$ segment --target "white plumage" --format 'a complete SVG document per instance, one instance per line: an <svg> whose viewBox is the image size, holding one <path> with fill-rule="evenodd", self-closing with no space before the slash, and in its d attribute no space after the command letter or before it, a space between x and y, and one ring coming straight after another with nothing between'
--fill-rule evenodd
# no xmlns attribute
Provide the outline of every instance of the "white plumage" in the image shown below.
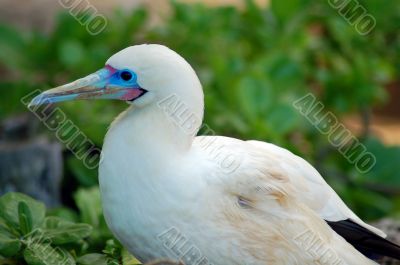
<svg viewBox="0 0 400 265"><path fill-rule="evenodd" d="M137 72L139 84L149 90L148 94L134 101L132 106L113 123L105 139L102 163L100 167L100 184L105 215L108 224L119 240L135 255L144 261L162 257L178 258L161 237L164 232L174 228L204 255L210 264L218 265L233 264L375 264L356 250L328 226L323 220L336 221L348 218L378 234L384 235L381 231L364 223L350 210L327 184L315 169L302 159L286 150L271 144L257 141L243 141L231 138L214 136L196 137L187 133L159 103L170 95L176 95L198 118L198 128L203 115L203 97L200 83L191 67L178 55L164 46L154 45L142 45L128 48L111 57L107 63L116 69L129 68ZM221 148L226 152L234 155L241 162L233 172L227 172L209 151ZM189 264L199 264L195 261L185 260Z"/></svg>

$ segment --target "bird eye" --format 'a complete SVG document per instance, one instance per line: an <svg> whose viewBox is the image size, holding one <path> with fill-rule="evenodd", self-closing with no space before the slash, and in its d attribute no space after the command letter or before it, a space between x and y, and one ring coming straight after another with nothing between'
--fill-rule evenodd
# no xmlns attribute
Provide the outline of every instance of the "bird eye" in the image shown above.
<svg viewBox="0 0 400 265"><path fill-rule="evenodd" d="M124 70L120 73L120 75L121 79L125 81L131 81L133 77L133 75L130 71Z"/></svg>

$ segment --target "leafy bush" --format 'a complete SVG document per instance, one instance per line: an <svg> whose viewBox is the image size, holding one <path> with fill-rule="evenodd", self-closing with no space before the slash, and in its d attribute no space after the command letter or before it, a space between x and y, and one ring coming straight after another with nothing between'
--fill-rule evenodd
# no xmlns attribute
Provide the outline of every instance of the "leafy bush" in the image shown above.
<svg viewBox="0 0 400 265"><path fill-rule="evenodd" d="M27 111L19 100L35 88L46 89L78 78L101 68L108 57L126 46L148 42L165 44L184 56L195 68L204 86L206 103L205 121L216 133L246 139L257 139L273 142L289 149L311 161L346 202L363 218L374 219L389 215L399 216L400 212L400 199L398 173L400 148L386 146L370 135L367 125L360 139L377 158L377 164L369 174L361 174L331 146L326 137L308 122L292 105L295 100L312 91L325 106L326 111L332 111L337 117L353 113L361 115L367 120L372 107L384 104L388 96L384 87L399 82L400 36L397 29L400 24L400 5L394 0L387 1L383 4L373 0L359 1L377 20L376 28L367 36L361 36L327 1L295 0L286 1L272 0L269 8L262 8L247 0L245 8L223 7L210 8L202 4L186 4L172 2L172 14L160 24L151 23L147 10L139 8L129 14L120 11L110 18L106 31L93 37L69 14L60 14L52 33L21 32L4 25L0 25L0 67L3 77L0 83L0 119L14 113ZM99 202L95 191L78 191L74 197L81 213L79 217L66 208L54 212L73 223L61 221L62 226L82 226L88 229L63 249L75 258L86 252L85 248L99 251L105 248L104 243L111 235L105 225L98 207ZM127 106L123 102L111 101L69 102L60 106L81 130L99 146L112 119ZM86 168L70 154L66 153L65 178L77 182L68 190L76 190L80 187L97 187L97 172ZM23 255L26 247L16 238L35 227L46 229L46 222L41 222L44 213L32 220L32 225L25 225L26 206L21 206L18 214L13 216L14 237L4 239L19 249L17 254L8 252L9 247L1 247L3 255ZM43 211L43 206L27 206L35 216ZM103 255L115 257L114 246ZM89 238L89 227L74 222L89 223L93 228ZM100 257L95 255L84 258L89 259ZM97 207L88 207L93 202Z"/></svg>
<svg viewBox="0 0 400 265"><path fill-rule="evenodd" d="M60 217L70 210L58 211L59 216L55 215L56 211L46 214L46 209L44 205L26 195L18 193L8 193L0 197L0 237L0 264L53 265L62 264L67 265L71 264L90 265L97 264L101 265L116 264L130 265L141 264L136 259L128 254L116 240L112 238L105 225L98 224L102 215L100 206L94 198L99 198L98 189L93 189L89 191L80 190L76 195L77 202L81 210L81 219L88 223L79 223ZM102 253L91 253L96 241L105 248ZM107 235L108 239L103 241L102 235ZM93 231L95 227L97 234Z"/></svg>

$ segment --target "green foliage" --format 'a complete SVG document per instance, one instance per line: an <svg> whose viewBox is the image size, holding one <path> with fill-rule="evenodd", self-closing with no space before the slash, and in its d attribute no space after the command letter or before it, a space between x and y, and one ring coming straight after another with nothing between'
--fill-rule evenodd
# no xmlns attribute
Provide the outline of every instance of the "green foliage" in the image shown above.
<svg viewBox="0 0 400 265"><path fill-rule="evenodd" d="M87 264L124 265L130 265L141 264L137 260L126 252L119 243L114 240L109 232L99 229L98 219L102 217L102 213L99 203L91 203L91 198L97 196L99 190L93 189L88 191L82 190L76 195L79 201L78 205L82 203L89 203L90 207L95 209L96 214L87 219L89 223L94 223L98 233L101 231L109 238L101 241L106 243L98 244L98 248L93 250L103 251L100 253L90 253L96 243L92 245L90 250L88 244L94 242L93 235L92 226L85 223L77 223L55 216L45 216L46 210L43 204L23 194L17 193L8 193L0 197L0 207L5 210L0 213L0 255L5 258L0 259L0 264L56 265L67 264L73 265L78 264L83 265ZM87 208L83 208L81 214L81 219L86 219L92 211ZM93 261L104 262L98 263Z"/></svg>
<svg viewBox="0 0 400 265"><path fill-rule="evenodd" d="M84 76L102 67L109 56L129 45L153 42L167 45L181 54L192 64L204 85L206 105L205 122L218 134L241 138L269 141L287 148L313 163L339 194L361 217L373 219L391 214L400 216L399 171L400 147L388 147L367 135L360 139L377 158L377 165L367 174L360 173L337 150L333 149L327 138L308 122L292 105L295 100L311 92L325 105L325 110L333 112L338 117L351 113L368 113L372 107L384 104L387 97L385 86L399 81L400 36L397 29L400 24L400 5L394 0L379 3L375 0L359 1L377 19L377 25L369 35L363 37L326 1L298 0L272 0L269 8L262 8L247 0L243 9L231 7L208 7L202 4L187 4L172 2L171 14L160 24L153 24L147 10L139 8L129 13L120 11L108 17L108 26L100 35L92 36L68 13L60 14L53 31L47 34L36 32L21 32L0 24L0 67L5 77L0 81L0 119L26 110L19 100L35 88L46 89ZM36 260L34 251L26 247L18 238L39 228L54 236L54 243L63 243L60 251L65 251L81 264L102 263L116 260L121 261L124 251L115 240L104 243L112 237L102 216L97 185L96 171L86 169L81 162L67 153L66 158L66 184L73 178L79 185L69 188L75 191L74 198L80 214L66 208L50 210L45 218L43 205L23 195L9 194L0 200L0 233L0 254L7 257L23 257L32 264L40 264L41 260ZM121 101L94 101L90 102L70 102L60 105L67 115L96 145L100 146L111 120L127 106ZM58 236L50 233L58 228L62 231ZM76 228L76 233L63 233Z"/></svg>
<svg viewBox="0 0 400 265"><path fill-rule="evenodd" d="M0 198L0 210L1 208L0 215L6 225L16 234L23 236L29 233L34 229L40 227L44 220L45 216L45 207L43 203L38 202L27 196L23 194L15 193L8 193Z"/></svg>

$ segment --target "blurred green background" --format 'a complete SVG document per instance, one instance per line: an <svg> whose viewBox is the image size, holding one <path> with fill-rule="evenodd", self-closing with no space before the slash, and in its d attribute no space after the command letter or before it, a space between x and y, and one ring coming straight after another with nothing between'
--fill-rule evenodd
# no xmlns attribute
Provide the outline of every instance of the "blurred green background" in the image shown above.
<svg viewBox="0 0 400 265"><path fill-rule="evenodd" d="M359 1L377 21L376 26L370 34L362 36L327 1L295 0L285 1L273 0L264 6L250 1L242 1L240 7L225 5L212 7L200 1L193 3L172 2L162 16L154 19L155 8L137 7L130 11L117 7L106 15L108 24L103 33L93 36L65 10L57 14L54 26L49 30L26 30L3 21L0 26L0 120L8 120L28 110L19 100L35 89L47 89L86 75L102 67L109 56L127 46L143 43L158 43L165 44L185 57L196 70L203 84L206 102L205 123L218 134L245 139L256 139L271 142L284 147L303 157L316 167L333 188L360 217L370 221L386 217L400 218L400 146L400 125L398 100L400 85L400 6L397 0L388 0L383 3L376 0ZM90 248L97 251L104 248L105 239L112 238L102 220L97 188L97 170L89 170L64 147L63 156L64 162L60 206L47 212L67 219L91 224L95 230L89 242ZM292 102L310 92L325 104L325 111L331 111L348 126L376 157L378 164L369 172L363 175L337 151L322 134L293 107ZM110 123L117 114L127 107L124 102L112 101L67 102L59 106L76 125L99 147ZM44 135L52 140L56 137L42 125L27 138ZM392 137L390 141L374 130L386 130L381 121L388 121Z"/></svg>

